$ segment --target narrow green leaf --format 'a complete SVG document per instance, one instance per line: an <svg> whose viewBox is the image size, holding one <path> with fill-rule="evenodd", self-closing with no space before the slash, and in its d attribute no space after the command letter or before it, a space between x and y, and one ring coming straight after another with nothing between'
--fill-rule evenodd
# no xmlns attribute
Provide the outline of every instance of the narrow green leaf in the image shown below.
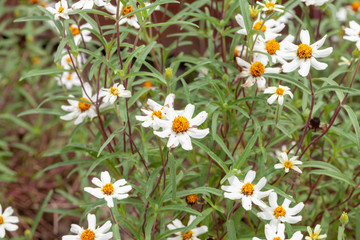
<svg viewBox="0 0 360 240"><path fill-rule="evenodd" d="M337 179L346 183L350 185L355 186L355 184L353 180L349 177L342 173L337 172L328 170L313 170L309 172L309 174L324 175L328 176L332 178Z"/></svg>
<svg viewBox="0 0 360 240"><path fill-rule="evenodd" d="M347 112L349 116L353 126L355 130L356 136L358 147L359 149L360 147L360 128L359 123L357 117L355 113L350 106L346 105L343 105L343 107Z"/></svg>
<svg viewBox="0 0 360 240"><path fill-rule="evenodd" d="M31 237L33 238L35 231L39 223L41 218L48 203L53 193L53 190L51 190L47 195L40 208L38 211L31 229Z"/></svg>
<svg viewBox="0 0 360 240"><path fill-rule="evenodd" d="M126 125L123 126L117 129L109 136L105 142L101 147L98 152L97 157L99 157L104 148L105 148L116 135L121 132L125 129Z"/></svg>
<svg viewBox="0 0 360 240"><path fill-rule="evenodd" d="M199 147L215 161L224 171L226 174L229 171L228 168L223 160L221 159L207 147L198 141L196 140L192 140L193 143Z"/></svg>

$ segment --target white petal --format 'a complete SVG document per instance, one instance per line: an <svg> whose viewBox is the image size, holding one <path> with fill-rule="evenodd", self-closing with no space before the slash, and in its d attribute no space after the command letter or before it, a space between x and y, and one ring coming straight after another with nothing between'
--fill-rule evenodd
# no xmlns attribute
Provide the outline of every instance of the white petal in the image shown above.
<svg viewBox="0 0 360 240"><path fill-rule="evenodd" d="M311 63L310 64L310 59L306 59L308 60L302 60L300 63L300 68L298 72L301 76L305 77L309 74Z"/></svg>
<svg viewBox="0 0 360 240"><path fill-rule="evenodd" d="M205 136L209 134L209 130L208 128L206 129L202 129L192 128L188 130L187 133L190 137L197 139L201 139L205 137Z"/></svg>
<svg viewBox="0 0 360 240"><path fill-rule="evenodd" d="M301 42L304 44L310 45L310 36L308 30L301 30L300 37Z"/></svg>
<svg viewBox="0 0 360 240"><path fill-rule="evenodd" d="M95 230L96 226L96 218L94 214L88 214L87 216L88 224L88 228L92 230Z"/></svg>
<svg viewBox="0 0 360 240"><path fill-rule="evenodd" d="M105 184L109 183L111 182L111 178L109 173L108 171L104 171L102 172L101 173L101 181Z"/></svg>

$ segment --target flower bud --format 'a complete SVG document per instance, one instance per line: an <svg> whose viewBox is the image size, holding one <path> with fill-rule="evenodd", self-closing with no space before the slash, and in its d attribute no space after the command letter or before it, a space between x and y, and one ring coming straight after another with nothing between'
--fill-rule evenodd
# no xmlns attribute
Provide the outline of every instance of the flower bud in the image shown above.
<svg viewBox="0 0 360 240"><path fill-rule="evenodd" d="M172 77L173 73L172 72L172 68L170 67L168 68L166 68L165 71L165 76L166 80L170 80Z"/></svg>
<svg viewBox="0 0 360 240"><path fill-rule="evenodd" d="M343 212L340 218L340 222L344 225L348 223L348 220L349 222L348 216L346 212Z"/></svg>

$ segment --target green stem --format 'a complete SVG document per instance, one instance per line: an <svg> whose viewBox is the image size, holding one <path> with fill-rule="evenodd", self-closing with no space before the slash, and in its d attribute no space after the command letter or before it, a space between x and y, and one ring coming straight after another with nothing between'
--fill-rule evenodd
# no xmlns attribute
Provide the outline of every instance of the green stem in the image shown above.
<svg viewBox="0 0 360 240"><path fill-rule="evenodd" d="M122 123L118 108L116 102L114 104L115 111L119 120L119 121L121 125L122 127L123 125L123 123Z"/></svg>

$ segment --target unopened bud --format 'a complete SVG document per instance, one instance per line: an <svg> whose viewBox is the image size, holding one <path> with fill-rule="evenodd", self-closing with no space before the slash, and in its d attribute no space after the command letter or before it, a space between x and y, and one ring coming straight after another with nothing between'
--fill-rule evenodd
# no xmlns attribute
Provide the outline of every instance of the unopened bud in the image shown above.
<svg viewBox="0 0 360 240"><path fill-rule="evenodd" d="M166 68L165 71L165 76L166 80L170 80L172 77L173 73L172 72L172 68L170 67L168 68Z"/></svg>
<svg viewBox="0 0 360 240"><path fill-rule="evenodd" d="M348 216L346 212L343 212L340 218L340 222L344 225L348 223L348 220L349 222Z"/></svg>

